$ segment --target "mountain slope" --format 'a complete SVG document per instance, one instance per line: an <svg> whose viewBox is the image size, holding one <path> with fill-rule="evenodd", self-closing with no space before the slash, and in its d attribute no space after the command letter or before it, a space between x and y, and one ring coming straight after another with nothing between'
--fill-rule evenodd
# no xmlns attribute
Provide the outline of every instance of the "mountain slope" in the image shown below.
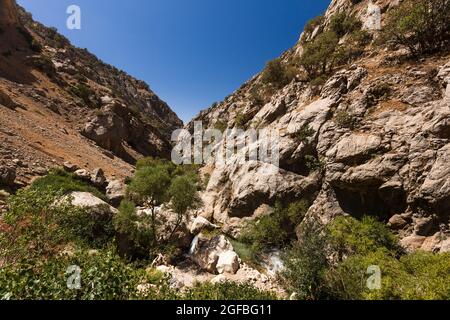
<svg viewBox="0 0 450 320"><path fill-rule="evenodd" d="M222 102L200 113L186 128L192 130L194 121L202 121L204 127L229 128L270 128L280 131L280 172L273 176L263 175L265 163L240 164L236 161L226 167L205 166L204 171L211 175L208 187L203 196L205 206L203 215L212 221L220 222L231 236L238 236L245 221L254 220L267 205L273 206L277 200L286 205L294 199L306 199L312 204L306 216L319 218L325 223L340 215L359 217L366 215L377 216L398 232L405 248L437 251L449 250L450 223L449 219L450 201L450 168L447 164L450 158L450 62L449 49L412 59L404 48L387 49L374 44L381 37L375 18L380 12L382 25L386 24L388 14L398 5L399 1L361 1L333 0L324 16L309 24L296 45ZM304 52L342 17L354 17L355 34L371 39L359 48L360 52L351 61L337 64L320 77L309 79L306 70L298 63L305 60ZM355 50L349 29L342 28L342 34L336 43L336 47Z"/></svg>
<svg viewBox="0 0 450 320"><path fill-rule="evenodd" d="M173 130L182 126L182 122L164 101L159 99L144 82L135 79L123 72L102 62L85 50L76 48L54 30L38 23L12 0L2 0L0 4L0 138L0 165L12 167L16 169L19 183L26 183L31 178L67 161L90 170L101 166L109 176L113 174L121 177L129 175L133 163L142 156L168 157L171 149L170 135Z"/></svg>

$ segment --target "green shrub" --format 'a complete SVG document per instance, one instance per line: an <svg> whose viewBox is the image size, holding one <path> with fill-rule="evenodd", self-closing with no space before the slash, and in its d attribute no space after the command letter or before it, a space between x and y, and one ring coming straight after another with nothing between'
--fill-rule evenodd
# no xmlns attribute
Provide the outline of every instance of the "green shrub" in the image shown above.
<svg viewBox="0 0 450 320"><path fill-rule="evenodd" d="M246 126L247 124L251 119L248 114L245 114L241 112L240 112L236 115L235 120L235 127L241 129L246 129Z"/></svg>
<svg viewBox="0 0 450 320"><path fill-rule="evenodd" d="M155 245L156 241L150 219L147 215L138 216L135 204L128 200L123 200L119 207L119 212L113 217L113 224L117 234L118 250L121 255L126 257L136 259L134 258L149 259L154 255L157 248Z"/></svg>
<svg viewBox="0 0 450 320"><path fill-rule="evenodd" d="M69 89L70 93L77 97L81 99L85 105L93 108L97 108L100 106L100 102L93 91L87 86L84 83L80 83L75 86L74 86Z"/></svg>
<svg viewBox="0 0 450 320"><path fill-rule="evenodd" d="M351 33L362 28L362 22L357 18L353 15L349 15L345 12L341 12L336 14L331 17L330 22L329 29L335 33L340 38L347 34Z"/></svg>
<svg viewBox="0 0 450 320"><path fill-rule="evenodd" d="M289 83L295 78L297 71L293 66L288 66L284 64L280 58L267 62L265 69L264 69L262 73L261 79L263 83L271 85L278 89L283 87Z"/></svg>
<svg viewBox="0 0 450 320"><path fill-rule="evenodd" d="M356 127L357 123L355 116L351 114L346 110L340 110L336 112L334 116L334 120L337 125L342 128L346 128L352 130Z"/></svg>
<svg viewBox="0 0 450 320"><path fill-rule="evenodd" d="M397 239L390 230L386 228L385 224L376 220L375 218L366 216L359 220L348 217L338 217L329 225L328 230L333 241L334 250L342 256L356 254L366 254L383 248L390 252L398 253L400 250Z"/></svg>
<svg viewBox="0 0 450 320"><path fill-rule="evenodd" d="M253 285L246 283L224 282L225 283L216 284L206 283L198 284L191 289L190 289L183 295L183 299L190 300L276 300L277 298L275 294L267 291L262 291L254 287Z"/></svg>
<svg viewBox="0 0 450 320"><path fill-rule="evenodd" d="M357 299L372 300L449 300L450 294L450 254L436 254L420 251L405 255L398 259L389 254L383 249L361 255L351 256L335 268L329 270L326 277L326 284L328 292L333 299L353 300ZM381 274L381 289L371 289L367 286L368 275L367 271L369 266L376 266L380 268Z"/></svg>
<svg viewBox="0 0 450 320"><path fill-rule="evenodd" d="M223 133L224 133L226 129L227 131L228 125L225 121L219 120L214 124L214 129L218 130Z"/></svg>
<svg viewBox="0 0 450 320"><path fill-rule="evenodd" d="M16 300L93 300L124 300L137 298L136 288L145 274L124 263L111 251L100 252L93 254L81 251L71 255L65 255L44 260L23 262L19 267L11 266L0 269L0 298ZM81 287L77 289L69 289L67 285L69 278L73 273L67 273L69 266L78 266L81 270Z"/></svg>
<svg viewBox="0 0 450 320"><path fill-rule="evenodd" d="M276 204L274 210L271 214L264 216L259 219L248 224L240 237L239 241L251 245L250 249L252 253L253 260L257 260L259 254L271 247L275 247L282 248L290 244L295 237L295 228L303 219L308 209L308 203L303 200L291 204L285 208L279 203Z"/></svg>
<svg viewBox="0 0 450 320"><path fill-rule="evenodd" d="M317 27L321 25L324 21L324 16L318 16L308 21L304 28L304 31L308 34L312 34Z"/></svg>
<svg viewBox="0 0 450 320"><path fill-rule="evenodd" d="M295 140L300 143L307 143L309 138L315 134L314 130L307 125L302 127L296 132L295 131L294 138Z"/></svg>
<svg viewBox="0 0 450 320"><path fill-rule="evenodd" d="M418 56L424 53L431 53L444 50L448 51L450 47L450 24L447 22L450 21L450 0L424 0L420 1L410 0L406 0L401 3L388 14L386 25L383 30L383 34L379 41L382 43L390 43L408 48L413 55Z"/></svg>
<svg viewBox="0 0 450 320"><path fill-rule="evenodd" d="M316 37L313 41L308 43L304 45L304 51L300 59L300 63L306 71L311 79L323 74L329 72L334 65L334 54L335 50L338 45L339 41L339 37L334 32L330 31L325 31L325 32Z"/></svg>
<svg viewBox="0 0 450 320"><path fill-rule="evenodd" d="M0 259L12 263L18 263L29 258L46 257L58 253L65 245L74 244L82 247L99 248L106 246L114 239L114 232L111 217L99 214L95 214L69 204L69 200L65 201L60 200L63 194L61 191L55 191L51 189L28 189L20 191L9 199L9 208L0 221L3 225L5 232L0 233Z"/></svg>
<svg viewBox="0 0 450 320"><path fill-rule="evenodd" d="M281 274L283 284L287 291L292 293L296 293L299 299L306 300L326 298L326 294L323 289L324 283L324 275L329 266L329 262L327 258L327 236L318 222L312 220L304 223L300 229L301 237L291 250L289 250L284 259L285 263L285 268Z"/></svg>
<svg viewBox="0 0 450 320"><path fill-rule="evenodd" d="M44 190L59 191L65 194L76 191L84 192L88 192L106 201L106 196L97 189L87 184L80 180L74 175L63 170L58 169L54 169L46 176L39 178L33 182L31 186L31 190Z"/></svg>

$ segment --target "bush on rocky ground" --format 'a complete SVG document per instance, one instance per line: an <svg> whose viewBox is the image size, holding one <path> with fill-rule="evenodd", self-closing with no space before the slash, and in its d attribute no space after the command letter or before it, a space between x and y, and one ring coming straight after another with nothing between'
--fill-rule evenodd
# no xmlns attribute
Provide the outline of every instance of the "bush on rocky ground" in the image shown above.
<svg viewBox="0 0 450 320"><path fill-rule="evenodd" d="M247 244L252 258L255 262L258 258L258 255L262 253L267 249L276 247L281 248L288 246L295 237L295 228L302 220L308 208L307 202L303 200L291 204L287 207L283 207L280 202L276 204L274 210L271 214L262 217L255 221L249 223L242 234L239 240L242 244Z"/></svg>
<svg viewBox="0 0 450 320"><path fill-rule="evenodd" d="M383 33L379 40L382 44L386 43L407 48L411 54L417 57L423 54L443 51L448 52L450 49L450 24L447 22L450 21L450 0L424 0L420 1L412 0L407 0L402 2L388 14L386 25L383 29Z"/></svg>
<svg viewBox="0 0 450 320"><path fill-rule="evenodd" d="M312 221L303 224L299 231L300 240L286 256L286 268L282 274L283 283L288 291L296 293L297 297L301 299L342 299L346 300L365 299L387 300L408 299L449 299L450 295L450 254L437 254L420 251L408 254L404 253L399 245L395 236L384 225L373 218L365 217L361 221L348 217L336 218L328 227L323 227L319 223ZM381 271L380 287L371 287L367 285L377 270Z"/></svg>

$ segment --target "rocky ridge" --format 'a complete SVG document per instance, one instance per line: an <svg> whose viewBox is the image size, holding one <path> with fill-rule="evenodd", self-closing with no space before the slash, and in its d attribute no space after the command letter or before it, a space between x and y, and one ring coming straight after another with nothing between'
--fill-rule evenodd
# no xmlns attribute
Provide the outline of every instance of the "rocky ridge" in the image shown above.
<svg viewBox="0 0 450 320"><path fill-rule="evenodd" d="M232 236L238 235L245 222L256 218L258 209L263 206L273 206L276 200L286 203L293 199L306 198L313 203L306 216L319 217L325 224L338 215L364 216L373 215L383 220L399 234L405 247L412 250L421 249L438 252L448 251L450 235L450 173L448 164L450 145L449 55L437 55L424 57L418 62L406 59L404 50L380 51L374 46L370 46L361 57L351 64L339 67L323 85L316 86L304 81L299 75L291 82L272 93L264 105L255 103L254 91L262 82L262 74L258 74L225 100L200 113L186 128L192 130L194 121L202 121L204 127L216 127L220 123L229 127L262 128L278 129L281 134L280 147L280 172L276 175L268 176L261 173L265 163L232 164L226 168L209 166L202 169L212 175L207 188L203 195L205 206L202 217L224 226L223 230ZM373 13L381 12L383 25L386 13L397 5L399 1L355 1L333 0L330 5L321 24L311 33L304 32L295 46L280 57L284 61L297 60L303 49L304 40L315 36L318 30L329 23L332 16L339 12L351 13L361 20L363 27L376 38L380 30L372 18Z"/></svg>
<svg viewBox="0 0 450 320"><path fill-rule="evenodd" d="M135 161L144 156L169 157L171 148L170 135L174 129L182 126L182 122L170 108L142 81L135 79L124 72L104 63L84 49L76 48L53 28L48 28L33 20L30 14L17 5L13 0L2 0L0 11L0 141L0 165L4 170L15 171L18 186L29 183L35 176L40 176L53 167L62 166L65 161L92 171L101 166L109 177L123 178L130 175ZM0 181L7 186L11 181Z"/></svg>

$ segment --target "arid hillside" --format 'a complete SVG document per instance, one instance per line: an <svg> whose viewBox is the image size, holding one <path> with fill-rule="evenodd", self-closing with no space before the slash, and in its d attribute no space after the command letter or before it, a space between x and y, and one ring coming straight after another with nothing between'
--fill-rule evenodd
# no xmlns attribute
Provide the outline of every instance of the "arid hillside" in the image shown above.
<svg viewBox="0 0 450 320"><path fill-rule="evenodd" d="M0 7L0 165L5 173L4 184L12 184L13 171L17 178L14 183L21 185L28 183L32 178L45 174L49 168L60 166L66 162L91 171L101 167L108 176L124 177L130 175L135 161L144 156L168 157L170 153L170 132L183 124L171 109L151 91L148 85L101 61L84 49L75 48L55 30L44 26L37 22L12 0L1 0Z"/></svg>

